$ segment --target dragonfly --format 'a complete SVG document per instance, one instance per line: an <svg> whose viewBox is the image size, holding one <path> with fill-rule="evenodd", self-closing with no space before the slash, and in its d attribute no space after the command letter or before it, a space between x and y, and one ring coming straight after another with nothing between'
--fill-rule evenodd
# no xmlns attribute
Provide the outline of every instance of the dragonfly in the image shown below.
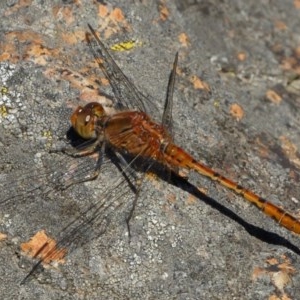
<svg viewBox="0 0 300 300"><path fill-rule="evenodd" d="M126 220L128 224L132 217L135 205L138 199L140 189L143 180L137 177L133 167L136 161L142 160L148 171L154 163L178 175L180 169L192 170L214 181L231 190L253 204L266 214L274 219L282 226L295 233L300 233L300 221L296 218L281 208L218 173L194 158L188 153L174 143L173 134L172 108L178 60L178 53L176 53L168 85L166 99L161 123L157 123L149 116L148 112L157 112L156 106L136 88L134 84L129 80L116 63L92 27L88 24L90 32L86 36L92 53L101 70L108 80L115 96L115 106L117 110L114 114L107 113L103 106L97 102L91 102L83 106L78 106L70 118L73 129L86 142L74 149L65 149L59 150L70 156L75 157L88 156L97 154L98 158L93 171L85 177L64 182L64 188L79 182L96 179L106 166L108 162L106 155L108 149L116 160L123 176L114 186L102 195L98 203L93 204L86 209L79 218L70 223L67 228L62 230L63 234L55 247L49 249L41 259L38 253L36 257L40 259L24 279L22 283L26 281L47 258L54 257L71 245L79 238L90 224L97 225L104 229L106 220L102 215L109 213L113 214L114 210L123 205L121 192L113 194L113 190L122 190L126 183L134 195L134 200ZM41 247L46 249L47 243Z"/></svg>
<svg viewBox="0 0 300 300"><path fill-rule="evenodd" d="M74 129L82 138L89 140L94 139L94 142L82 152L78 152L79 155L83 154L92 154L100 147L108 146L117 151L128 154L134 157L141 157L148 160L158 162L173 171L177 172L178 168L192 170L214 181L231 190L253 204L268 216L277 221L280 225L293 232L300 234L300 220L278 206L216 172L193 157L188 153L173 142L172 133L172 119L171 115L173 95L178 57L177 52L173 65L173 69L170 78L162 124L159 124L154 121L144 112L145 108L139 97L139 93L136 92L139 111L130 111L132 110L118 112L112 115L107 115L102 105L95 102L88 103L83 107L79 106L71 116L71 122ZM119 78L113 76L114 72L103 64L103 58L109 60L114 69L119 69L110 55L92 27L88 25L94 40L89 40L89 44L92 50L94 56L100 67L109 80L114 90L118 91L117 84ZM127 83L127 78L123 75L122 81ZM95 177L99 174L97 170ZM123 74L119 70L118 74ZM120 98L117 91L117 97Z"/></svg>

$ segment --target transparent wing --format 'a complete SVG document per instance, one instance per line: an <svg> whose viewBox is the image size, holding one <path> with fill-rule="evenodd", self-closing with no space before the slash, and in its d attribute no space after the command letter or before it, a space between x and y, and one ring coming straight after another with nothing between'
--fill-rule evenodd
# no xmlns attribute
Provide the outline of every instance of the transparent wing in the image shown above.
<svg viewBox="0 0 300 300"><path fill-rule="evenodd" d="M119 109L137 109L149 113L157 110L156 106L140 92L130 80L129 80L116 63L104 45L100 40L97 35L94 29L88 23L88 26L92 34L93 35L87 34L87 38L89 45L96 60L102 71L108 80L117 99L116 108Z"/></svg>
<svg viewBox="0 0 300 300"><path fill-rule="evenodd" d="M110 158L104 158L101 167L101 177L106 178L114 178L113 182L107 183L99 180L101 192L95 193L94 199L88 199L87 203L75 210L74 206L86 200L79 196L77 200L70 196L72 204L66 204L63 195L72 195L72 185L80 181L84 181L95 168L95 159L89 158L71 158L65 155L52 154L52 158L59 156L54 165L50 158L46 158L43 162L44 166L30 171L20 171L8 174L2 173L0 185L2 193L0 197L0 207L5 209L6 214L11 212L12 220L15 216L22 215L27 217L23 220L29 219L33 229L42 228L47 232L51 232L51 238L38 248L36 254L30 256L39 259L37 263L24 279L23 283L42 265L55 261L73 250L78 248L90 240L103 234L107 229L108 225L112 224L117 227L121 222L125 223L130 212L136 193L135 182L140 176L135 172L133 173L129 166L124 166L120 173L114 168ZM77 183L73 188L81 191L83 186ZM22 225L21 235L25 231ZM43 222L43 218L49 220Z"/></svg>
<svg viewBox="0 0 300 300"><path fill-rule="evenodd" d="M173 128L172 110L173 106L173 97L174 89L175 85L176 73L178 58L178 51L175 56L175 57L172 70L170 75L168 84L167 93L164 109L163 115L162 122L163 127L166 128L171 136L174 137Z"/></svg>
<svg viewBox="0 0 300 300"><path fill-rule="evenodd" d="M124 215L128 214L130 203L129 199L133 196L132 191L126 181L125 177L120 176L114 185L112 186L95 201L88 208L81 212L79 216L75 218L64 227L56 236L56 242L54 246L49 248L44 252L40 250L39 254L34 258L38 258L38 261L23 280L22 283L25 283L27 279L35 273L40 265L47 263L53 258L60 258L63 254L72 252L75 249L77 249L89 241L102 235L107 229L110 224L119 224L121 220L126 221ZM47 246L46 244L41 247Z"/></svg>

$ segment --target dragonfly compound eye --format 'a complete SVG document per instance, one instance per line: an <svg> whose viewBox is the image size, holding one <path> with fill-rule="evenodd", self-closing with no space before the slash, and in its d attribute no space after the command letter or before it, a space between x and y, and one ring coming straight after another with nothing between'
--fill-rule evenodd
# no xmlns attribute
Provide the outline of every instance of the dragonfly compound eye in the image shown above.
<svg viewBox="0 0 300 300"><path fill-rule="evenodd" d="M97 137L96 130L96 123L98 119L105 115L104 109L103 108L101 104L94 102L92 102L87 104L87 105L83 107L79 106L72 115L71 118L71 122L74 129L82 138L87 139L91 139Z"/></svg>

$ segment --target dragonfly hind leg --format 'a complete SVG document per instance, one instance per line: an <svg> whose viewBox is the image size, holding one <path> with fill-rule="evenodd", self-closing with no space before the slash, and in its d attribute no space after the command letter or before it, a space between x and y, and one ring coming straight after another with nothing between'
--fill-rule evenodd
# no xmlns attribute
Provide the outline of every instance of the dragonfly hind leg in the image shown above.
<svg viewBox="0 0 300 300"><path fill-rule="evenodd" d="M63 190L68 188L72 185L74 185L85 182L94 180L99 176L101 168L102 160L102 156L100 153L98 159L95 169L83 178L79 179L73 179L68 182L69 183L64 184ZM98 162L101 161L101 163Z"/></svg>
<svg viewBox="0 0 300 300"><path fill-rule="evenodd" d="M136 189L135 196L133 201L132 206L126 218L126 224L128 233L129 241L130 243L131 237L130 222L133 216L135 209L140 193L144 177L144 175L141 179L136 181Z"/></svg>

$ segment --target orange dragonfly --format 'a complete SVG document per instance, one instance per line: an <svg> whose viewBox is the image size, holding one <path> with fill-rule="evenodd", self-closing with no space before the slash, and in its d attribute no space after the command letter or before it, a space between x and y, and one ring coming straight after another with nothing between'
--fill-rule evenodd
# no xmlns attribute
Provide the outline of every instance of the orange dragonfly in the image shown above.
<svg viewBox="0 0 300 300"><path fill-rule="evenodd" d="M131 190L135 195L134 203L127 220L129 222L140 190L131 182L138 181L131 167L139 158L147 165L148 170L155 162L177 174L180 168L193 170L230 189L259 208L267 215L273 218L282 226L296 233L300 233L300 221L286 211L219 174L195 159L173 142L172 115L172 104L178 58L178 53L176 54L169 81L162 122L160 125L150 118L147 112L156 111L156 106L142 94L138 90L123 73L100 40L92 27L88 24L91 34L87 34L88 43L94 56L102 71L107 78L115 95L117 113L107 114L101 104L94 102L88 103L83 107L79 106L71 116L71 124L76 133L87 142L75 149L62 149L68 155L77 157L98 154L98 160L93 172L87 176L78 180L70 180L63 184L65 188L75 183L95 179L99 174L106 162L105 154L107 149L112 149L119 161L124 178L119 181L108 191L101 196L102 201L90 206L81 215L85 218L79 218L70 224L67 229L62 230L62 236L55 247L50 249L44 256L35 255L40 260L32 269L28 275L24 278L23 283L34 273L38 266L49 258L58 255L60 251L64 253L66 248L74 243L88 226L97 220L100 216L108 211L110 206L116 208L123 203L115 204L122 196L121 192L112 197L112 190L121 189L124 185L129 183ZM133 106L137 110L132 110ZM41 248L46 248L46 244Z"/></svg>
<svg viewBox="0 0 300 300"><path fill-rule="evenodd" d="M158 124L151 119L144 111L145 107L139 97L136 97L140 111L135 111L125 110L108 116L101 104L95 102L89 103L83 107L79 106L71 117L71 122L74 129L81 137L88 140L92 139L94 142L82 151L78 151L76 155L87 154L91 154L104 146L108 146L118 152L128 154L134 157L139 157L152 160L161 164L176 172L178 168L188 169L193 170L203 175L240 195L246 200L252 203L267 215L274 219L282 226L295 233L300 233L300 221L295 217L276 205L214 171L197 160L173 142L171 131L171 114L172 100L178 57L178 52L175 58L168 88L168 92L162 124ZM89 43L95 58L103 72L109 79L114 91L119 89L115 86L118 84L117 80L121 79L126 83L127 78L113 78L113 73L105 65L104 60L110 60L114 68L118 68L94 30L90 25L88 25L94 39L89 39ZM94 175L96 178L98 174L97 170Z"/></svg>

